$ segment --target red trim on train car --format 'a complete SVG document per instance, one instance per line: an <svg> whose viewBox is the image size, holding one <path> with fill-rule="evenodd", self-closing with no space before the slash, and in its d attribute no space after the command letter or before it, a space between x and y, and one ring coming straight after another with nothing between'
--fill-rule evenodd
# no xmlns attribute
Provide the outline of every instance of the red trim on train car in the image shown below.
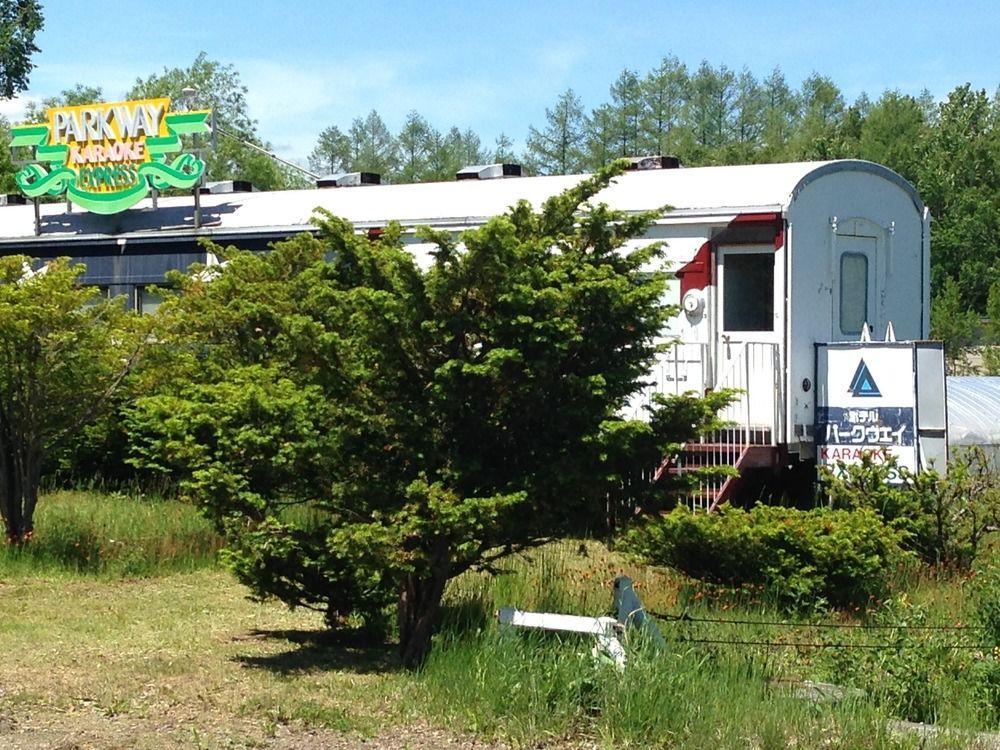
<svg viewBox="0 0 1000 750"><path fill-rule="evenodd" d="M729 226L751 223L758 224L781 223L781 213L770 212L768 213L747 213L738 215L730 222Z"/></svg>
<svg viewBox="0 0 1000 750"><path fill-rule="evenodd" d="M712 283L712 243L709 241L704 243L699 249L692 260L677 270L675 274L680 281L680 294L682 298L689 291L695 289L703 289Z"/></svg>

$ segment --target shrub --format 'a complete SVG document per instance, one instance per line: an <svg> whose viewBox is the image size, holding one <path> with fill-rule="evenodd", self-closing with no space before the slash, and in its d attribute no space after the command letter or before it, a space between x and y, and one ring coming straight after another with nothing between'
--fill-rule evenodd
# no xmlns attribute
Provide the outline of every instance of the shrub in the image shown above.
<svg viewBox="0 0 1000 750"><path fill-rule="evenodd" d="M878 513L885 522L904 534L903 547L915 551L928 564L942 564L965 569L972 565L987 534L1000 525L1000 480L982 448L968 449L951 461L945 477L931 470L915 474L899 466L894 457L864 457L859 464L840 466L838 472L825 471L824 480L831 507L846 509L869 509Z"/></svg>
<svg viewBox="0 0 1000 750"><path fill-rule="evenodd" d="M805 511L788 508L759 505L748 511L729 506L713 514L696 514L682 508L652 519L632 530L625 538L625 548L647 562L670 566L698 579L730 585L764 584L777 604L794 608L863 605L887 592L890 572L907 557L899 545L903 535L885 525L873 510L847 511L820 509Z"/></svg>

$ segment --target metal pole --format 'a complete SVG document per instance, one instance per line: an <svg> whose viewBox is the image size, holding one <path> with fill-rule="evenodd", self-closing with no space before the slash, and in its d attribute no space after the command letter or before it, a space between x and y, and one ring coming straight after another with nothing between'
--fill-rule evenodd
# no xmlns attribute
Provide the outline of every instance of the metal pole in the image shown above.
<svg viewBox="0 0 1000 750"><path fill-rule="evenodd" d="M33 199L34 211L34 221L35 235L38 236L41 234L41 228L40 205L38 197Z"/></svg>
<svg viewBox="0 0 1000 750"><path fill-rule="evenodd" d="M220 127L216 126L215 131L224 136L238 142L245 146L263 154L282 164L303 174L309 177L314 181L320 179L320 176L298 165L286 160L267 150L257 145L245 140L234 134Z"/></svg>

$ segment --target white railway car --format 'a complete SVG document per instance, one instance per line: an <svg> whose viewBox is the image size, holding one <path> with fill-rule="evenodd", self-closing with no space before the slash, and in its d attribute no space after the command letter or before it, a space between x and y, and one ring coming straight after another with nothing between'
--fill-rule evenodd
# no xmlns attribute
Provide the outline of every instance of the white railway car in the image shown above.
<svg viewBox="0 0 1000 750"><path fill-rule="evenodd" d="M661 356L651 374L650 385L631 407L636 414L653 391L677 393L733 386L744 392L727 414L735 429L700 448L705 460L774 471L816 458L817 344L859 340L866 326L880 339L891 322L898 339L924 340L929 334L929 214L914 188L895 172L874 163L854 160L698 168L668 168L670 160L654 159L645 161L656 168L626 172L596 198L615 208L634 213L668 206L643 239L664 240L675 277L666 300L682 307L663 334L679 343ZM352 221L359 230L376 229L395 219L410 231L421 224L458 232L477 225L523 198L535 205L579 181L580 176L516 177L497 165L470 172L479 178L415 185L365 185L359 175L353 187L273 192L236 191L201 194L197 218L191 197L160 198L155 208L148 200L121 214L108 216L68 210L65 204L20 205L0 207L0 254L23 253L37 257L71 256L88 265L84 282L132 295L141 309L156 303L143 287L162 281L165 271L206 259L196 240L202 236L252 249L311 228L309 218L316 206ZM703 501L714 504L735 490L729 482ZM411 232L406 238L418 257L427 252Z"/></svg>

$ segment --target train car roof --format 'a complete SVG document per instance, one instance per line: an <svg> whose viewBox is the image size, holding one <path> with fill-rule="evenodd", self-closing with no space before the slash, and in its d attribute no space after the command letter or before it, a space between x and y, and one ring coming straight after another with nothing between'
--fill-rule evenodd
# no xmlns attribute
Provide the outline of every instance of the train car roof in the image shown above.
<svg viewBox="0 0 1000 750"><path fill-rule="evenodd" d="M207 194L201 196L202 228L194 227L194 201L190 195L159 198L156 209L149 198L121 214L103 216L74 208L68 212L65 202L41 204L41 235L35 235L34 208L31 204L0 206L0 253L29 253L39 245L69 245L64 253L73 255L73 244L139 241L198 236L232 239L242 235L277 238L310 229L313 210L321 207L362 227L381 226L394 219L409 227L423 225L458 229L479 224L524 199L537 208L546 199L577 183L585 175L568 175L280 191ZM726 219L743 212L785 211L799 190L812 181L833 172L857 171L877 174L908 192L919 211L923 205L913 187L896 173L875 163L857 160L666 169L626 172L595 198L614 208L630 212L669 209L664 218L697 220Z"/></svg>

